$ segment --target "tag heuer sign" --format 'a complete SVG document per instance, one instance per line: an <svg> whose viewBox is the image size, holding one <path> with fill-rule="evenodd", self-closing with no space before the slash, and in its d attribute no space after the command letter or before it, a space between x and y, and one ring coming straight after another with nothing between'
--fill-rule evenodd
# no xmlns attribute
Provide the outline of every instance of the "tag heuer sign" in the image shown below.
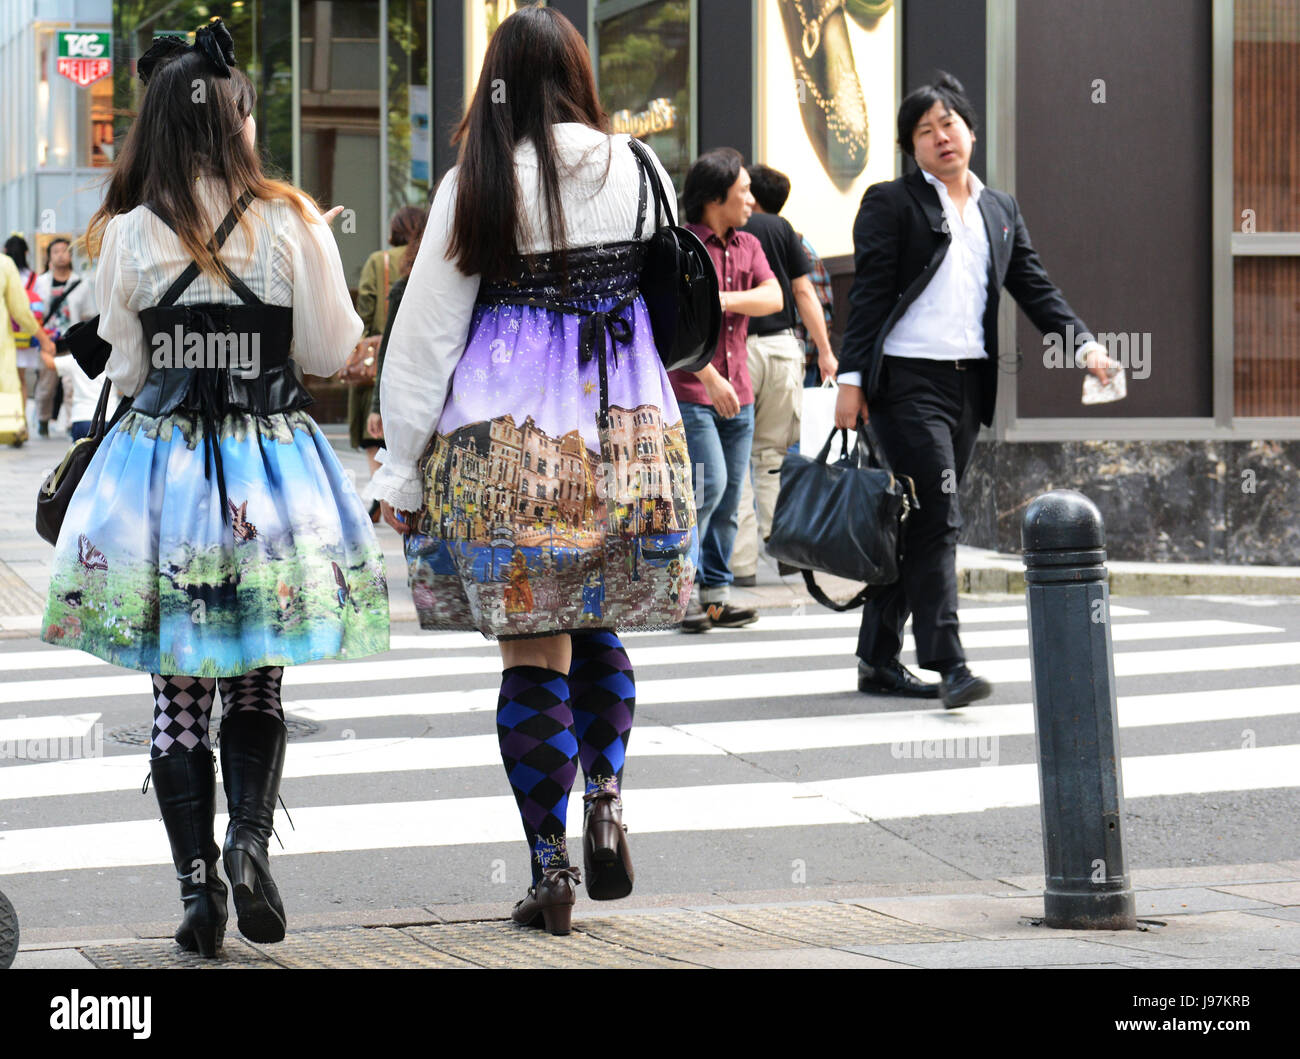
<svg viewBox="0 0 1300 1059"><path fill-rule="evenodd" d="M85 31L73 30L58 32L57 73L84 87L112 73L111 44L111 31Z"/></svg>

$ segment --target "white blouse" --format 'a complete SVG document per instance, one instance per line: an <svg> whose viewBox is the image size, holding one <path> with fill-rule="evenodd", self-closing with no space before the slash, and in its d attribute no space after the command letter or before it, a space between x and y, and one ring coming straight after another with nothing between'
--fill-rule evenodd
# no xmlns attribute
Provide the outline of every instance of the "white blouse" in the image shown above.
<svg viewBox="0 0 1300 1059"><path fill-rule="evenodd" d="M388 501L399 510L418 510L423 498L418 464L441 416L453 371L463 353L479 287L479 275L464 275L446 255L451 233L457 189L457 170L453 167L441 181L433 201L426 230L390 334L381 377L381 407L386 448L377 455L382 465L371 481L371 495ZM560 187L569 247L631 241L636 228L640 170L625 134L609 136L577 122L553 125L557 151L561 160ZM544 253L555 249L547 239L546 211L541 192L536 152L530 140L516 147L515 168L521 194L521 215L532 223L520 233L519 253ZM648 190L643 240L654 234L653 194ZM656 157L654 162L664 189L673 188L671 179ZM669 191L669 207L675 224L676 195Z"/></svg>
<svg viewBox="0 0 1300 1059"><path fill-rule="evenodd" d="M314 206L304 199L312 223L305 222L287 202L254 200L219 252L220 259L266 304L293 307L292 359L307 373L329 377L341 367L361 336L363 325L352 306L336 242ZM95 294L102 311L97 333L113 347L104 372L124 394L133 396L141 389L150 368L150 354L138 315L140 310L157 305L170 285L192 261L176 234L146 206L113 217L105 227L96 276ZM240 304L238 297L224 281L202 272L178 298L178 303ZM206 178L200 182L200 201L213 228L219 225L231 206L219 181Z"/></svg>

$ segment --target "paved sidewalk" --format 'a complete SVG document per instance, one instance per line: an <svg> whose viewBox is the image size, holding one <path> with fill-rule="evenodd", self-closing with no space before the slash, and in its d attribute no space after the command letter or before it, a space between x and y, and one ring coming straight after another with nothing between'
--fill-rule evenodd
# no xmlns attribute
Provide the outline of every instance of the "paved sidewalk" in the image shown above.
<svg viewBox="0 0 1300 1059"><path fill-rule="evenodd" d="M211 961L181 952L170 939L179 918L159 923L24 934L15 968L585 968L589 967L720 968L1300 968L1300 860L1275 863L1135 871L1139 931L1055 931L1040 925L1042 876L940 884L826 888L768 893L717 893L669 896L598 905L580 895L571 936L561 937L513 925L506 917L509 906L436 906L294 919L284 943L256 946L239 937L232 913L222 960Z"/></svg>

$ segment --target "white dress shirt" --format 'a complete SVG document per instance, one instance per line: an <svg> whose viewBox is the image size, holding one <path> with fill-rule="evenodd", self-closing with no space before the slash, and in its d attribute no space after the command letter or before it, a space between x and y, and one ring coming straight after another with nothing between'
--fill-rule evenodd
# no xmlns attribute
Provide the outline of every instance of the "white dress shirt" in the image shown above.
<svg viewBox="0 0 1300 1059"><path fill-rule="evenodd" d="M922 168L922 177L936 188L951 235L949 250L929 283L884 337L884 355L938 360L985 359L983 318L986 307L990 245L978 202L984 185L973 172L967 171L969 196L963 211L959 213L942 181ZM861 386L861 372L847 372L838 377L840 383Z"/></svg>
<svg viewBox="0 0 1300 1059"><path fill-rule="evenodd" d="M380 397L385 448L377 455L382 464L371 481L371 496L389 501L397 510L418 510L422 502L422 487L418 465L434 432L448 396L451 377L464 351L481 279L476 275L465 275L446 255L455 207L458 171L453 167L441 181L432 204L424 237L391 329L381 376ZM609 136L579 123L560 123L552 126L561 163L560 184L568 246L577 247L630 241L636 228L640 169L624 134ZM520 191L520 215L531 223L519 236L520 254L544 253L555 249L548 240L535 147L526 139L515 148L515 169ZM665 190L673 188L672 180L655 157L654 162ZM641 234L649 240L656 225L649 219ZM653 195L648 191L647 216L653 218ZM675 194L670 190L668 197L675 224Z"/></svg>
<svg viewBox="0 0 1300 1059"><path fill-rule="evenodd" d="M305 204L312 223L305 222L287 202L254 200L218 255L258 298L270 305L293 307L293 340L291 356L304 372L327 377L340 369L361 336L363 325L353 308L334 236L310 201ZM150 354L138 314L141 309L157 305L168 288L193 259L174 232L147 207L141 206L112 218L105 227L96 276L95 294L102 311L97 333L113 347L104 372L126 396L136 395L150 370ZM224 281L202 272L179 297L178 303L243 304ZM220 183L207 177L200 181L200 200L211 225L217 227L231 206Z"/></svg>

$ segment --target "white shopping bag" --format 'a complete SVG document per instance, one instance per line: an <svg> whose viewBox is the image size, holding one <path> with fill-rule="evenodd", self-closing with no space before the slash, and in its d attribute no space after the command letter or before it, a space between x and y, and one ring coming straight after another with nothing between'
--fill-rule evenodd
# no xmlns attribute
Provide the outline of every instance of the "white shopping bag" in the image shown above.
<svg viewBox="0 0 1300 1059"><path fill-rule="evenodd" d="M832 377L817 386L803 389L799 449L801 455L815 457L823 446L834 427L835 411L839 388ZM849 452L856 441L856 432L850 431L848 436ZM837 458L840 451L838 443L833 446L833 458Z"/></svg>

